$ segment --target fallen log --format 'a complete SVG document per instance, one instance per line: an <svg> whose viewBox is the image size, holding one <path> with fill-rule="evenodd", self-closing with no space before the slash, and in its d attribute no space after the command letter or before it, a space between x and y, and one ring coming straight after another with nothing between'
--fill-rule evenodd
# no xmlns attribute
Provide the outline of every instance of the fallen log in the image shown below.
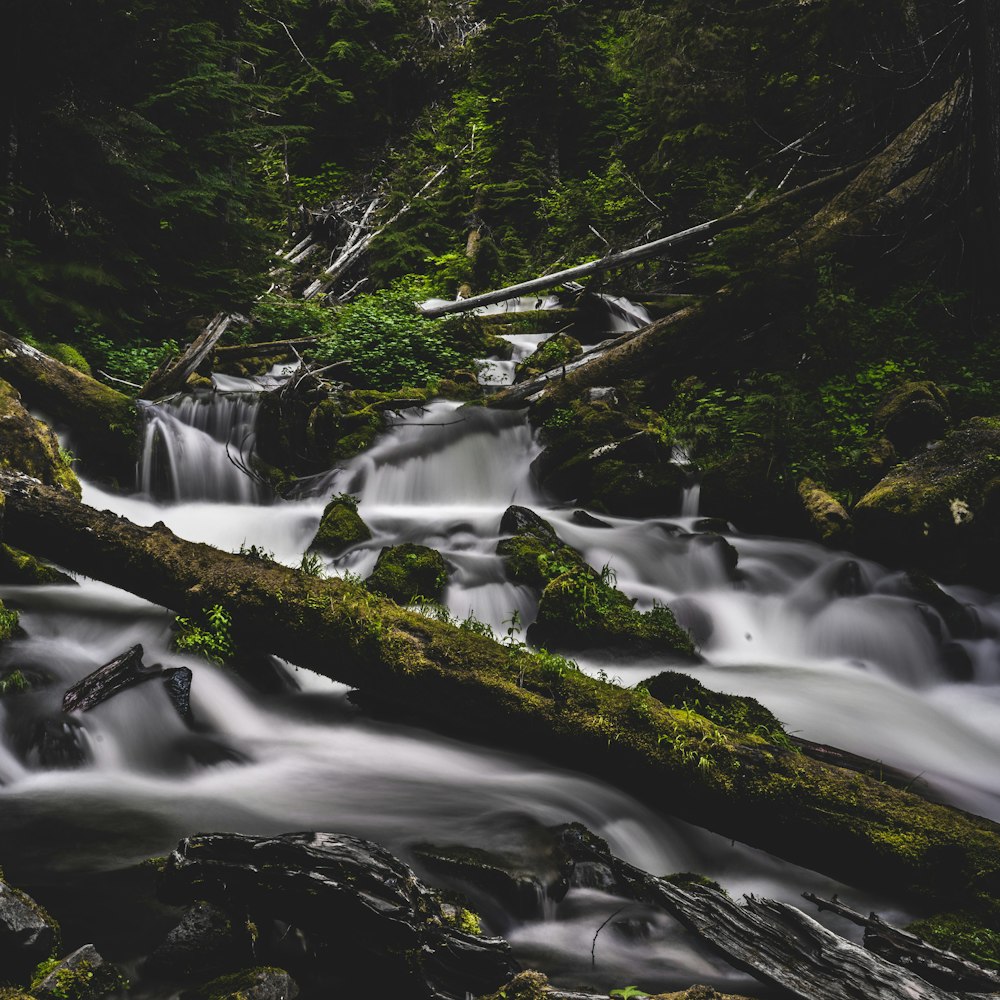
<svg viewBox="0 0 1000 1000"><path fill-rule="evenodd" d="M691 712L668 708L647 693L622 689L582 674L561 662L503 646L482 635L410 612L347 581L313 578L291 568L263 563L177 538L162 524L143 529L109 512L99 512L22 477L0 473L0 488L6 496L5 531L13 544L187 615L219 603L231 613L236 640L358 688L382 703L428 725L505 745L608 779L660 809L838 879L908 894L941 909L958 908L1000 893L1000 825L924 799L863 774L832 767L753 735L735 733Z"/></svg>
<svg viewBox="0 0 1000 1000"><path fill-rule="evenodd" d="M86 712L124 690L160 675L161 667L146 667L143 662L143 647L137 644L70 687L65 693L62 703L62 712L69 713L75 711Z"/></svg>
<svg viewBox="0 0 1000 1000"><path fill-rule="evenodd" d="M697 877L655 877L613 856L604 842L575 823L563 829L560 844L574 862L601 866L609 873L618 894L666 911L734 966L802 1000L935 1000L958 1000L955 994L932 984L910 969L893 963L832 932L795 907L778 901L747 896L741 904L716 885Z"/></svg>
<svg viewBox="0 0 1000 1000"><path fill-rule="evenodd" d="M219 312L212 318L198 337L177 357L164 360L153 372L139 392L140 399L157 400L183 390L188 379L212 352L219 340L233 322L240 318L231 313Z"/></svg>
<svg viewBox="0 0 1000 1000"><path fill-rule="evenodd" d="M290 355L299 349L315 346L317 342L317 337L306 337L268 342L236 345L216 346L214 350L214 358L220 361L230 361L253 357L272 357L283 354Z"/></svg>
<svg viewBox="0 0 1000 1000"><path fill-rule="evenodd" d="M782 194L749 209L741 208L724 216L698 224L654 241L625 250L611 253L591 261L486 293L448 303L417 307L422 314L430 318L464 312L553 288L602 271L616 269L661 256L665 251L686 243L706 240L722 232L741 226L790 202L816 196L837 185L844 183L861 171L864 165L856 164Z"/></svg>
<svg viewBox="0 0 1000 1000"><path fill-rule="evenodd" d="M807 892L803 896L819 909L833 912L864 928L864 946L887 961L910 969L929 982L949 991L975 993L1000 993L1000 972L929 944L916 935L885 922L875 913L866 916L852 909L837 899L827 900Z"/></svg>
<svg viewBox="0 0 1000 1000"><path fill-rule="evenodd" d="M0 331L0 376L19 391L28 407L40 411L57 424L72 428L72 443L87 471L104 478L111 478L130 485L134 480L138 443L136 430L138 418L134 401L127 396L45 354L15 337Z"/></svg>

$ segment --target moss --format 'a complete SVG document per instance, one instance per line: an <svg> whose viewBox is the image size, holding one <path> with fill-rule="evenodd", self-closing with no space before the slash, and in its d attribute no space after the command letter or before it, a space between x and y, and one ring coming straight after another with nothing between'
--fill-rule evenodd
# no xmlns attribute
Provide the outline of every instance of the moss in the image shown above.
<svg viewBox="0 0 1000 1000"><path fill-rule="evenodd" d="M1000 901L990 913L959 912L943 914L919 920L909 925L906 929L939 948L953 951L987 967L1000 969L1000 931L998 921L1000 917Z"/></svg>
<svg viewBox="0 0 1000 1000"><path fill-rule="evenodd" d="M547 1000L549 994L547 977L541 973L533 971L526 971L521 973L495 993L488 996L479 998L479 1000Z"/></svg>
<svg viewBox="0 0 1000 1000"><path fill-rule="evenodd" d="M30 994L17 987L7 987L0 985L0 1000L36 1000Z"/></svg>
<svg viewBox="0 0 1000 1000"><path fill-rule="evenodd" d="M443 920L451 926L466 934L480 937L483 933L481 918L473 911L462 906L442 902L440 909Z"/></svg>
<svg viewBox="0 0 1000 1000"><path fill-rule="evenodd" d="M808 478L799 483L798 493L806 513L813 537L822 544L834 547L843 547L850 541L853 534L853 527L850 516L840 502L820 484Z"/></svg>
<svg viewBox="0 0 1000 1000"><path fill-rule="evenodd" d="M549 370L569 363L579 358L582 353L582 347L579 341L565 333L556 333L543 342L538 349L523 363L518 368L515 382L522 382Z"/></svg>
<svg viewBox="0 0 1000 1000"><path fill-rule="evenodd" d="M31 688L31 682L21 669L12 669L0 676L0 698L23 693Z"/></svg>
<svg viewBox="0 0 1000 1000"><path fill-rule="evenodd" d="M0 601L0 643L8 640L16 634L19 628L19 616L16 610L6 608Z"/></svg>
<svg viewBox="0 0 1000 1000"><path fill-rule="evenodd" d="M0 543L0 582L29 585L74 584L72 578L35 558L30 554Z"/></svg>
<svg viewBox="0 0 1000 1000"><path fill-rule="evenodd" d="M398 546L383 548L379 556L372 574L365 583L368 589L403 604L410 603L417 597L441 600L448 580L448 569L443 557L435 550L428 547L411 543L406 543Z"/></svg>
<svg viewBox="0 0 1000 1000"><path fill-rule="evenodd" d="M357 512L357 505L353 498L334 497L325 509L317 533L310 547L334 556L338 556L348 549L371 539L371 531Z"/></svg>
<svg viewBox="0 0 1000 1000"><path fill-rule="evenodd" d="M874 430L889 440L898 452L904 456L912 455L920 448L943 435L949 425L950 409L947 398L940 388L931 381L907 381L888 392L875 412L872 423Z"/></svg>
<svg viewBox="0 0 1000 1000"><path fill-rule="evenodd" d="M51 357L87 375L92 375L91 366L84 356L73 346L65 343L57 343L49 345L43 345L42 349Z"/></svg>
<svg viewBox="0 0 1000 1000"><path fill-rule="evenodd" d="M64 458L55 435L47 425L33 418L21 404L20 395L7 383L0 380L0 468L25 474L45 484L62 489L78 498L82 495L81 486L71 466Z"/></svg>

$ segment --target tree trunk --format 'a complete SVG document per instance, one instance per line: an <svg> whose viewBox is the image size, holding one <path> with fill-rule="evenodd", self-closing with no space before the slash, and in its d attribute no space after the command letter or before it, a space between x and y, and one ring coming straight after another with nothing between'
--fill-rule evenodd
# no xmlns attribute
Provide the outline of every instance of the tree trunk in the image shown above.
<svg viewBox="0 0 1000 1000"><path fill-rule="evenodd" d="M668 709L658 702L507 647L472 632L414 614L345 581L313 578L293 569L263 563L179 539L163 526L143 529L109 512L98 512L24 478L0 474L0 487L6 496L5 529L10 543L187 615L219 603L230 611L237 640L353 686L385 705L435 727L505 744L611 780L662 810L837 878L904 892L948 906L959 906L1000 885L1000 825L922 799L861 774L853 773L718 727L699 717Z"/></svg>
<svg viewBox="0 0 1000 1000"><path fill-rule="evenodd" d="M175 358L167 359L154 371L140 391L139 395L141 399L156 400L183 390L188 379L212 352L219 340L236 318L233 314L220 312L214 316L196 340L181 354Z"/></svg>
<svg viewBox="0 0 1000 1000"><path fill-rule="evenodd" d="M87 375L56 360L16 338L0 331L0 375L20 392L27 406L39 410L56 423L70 427L72 445L78 452L88 473L133 485L137 452L137 412L133 400Z"/></svg>

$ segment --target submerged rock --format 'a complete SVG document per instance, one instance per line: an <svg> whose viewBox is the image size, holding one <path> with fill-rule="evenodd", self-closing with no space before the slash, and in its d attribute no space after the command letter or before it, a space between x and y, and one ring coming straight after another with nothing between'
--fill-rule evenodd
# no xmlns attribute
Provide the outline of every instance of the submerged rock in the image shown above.
<svg viewBox="0 0 1000 1000"><path fill-rule="evenodd" d="M371 531L358 513L356 500L351 496L341 494L333 498L324 510L317 533L309 548L317 550L334 557L340 555L348 549L371 539Z"/></svg>
<svg viewBox="0 0 1000 1000"><path fill-rule="evenodd" d="M95 1000L128 987L128 982L117 967L105 961L91 943L78 949L62 960L42 966L31 988L32 993L36 1000Z"/></svg>
<svg viewBox="0 0 1000 1000"><path fill-rule="evenodd" d="M13 888L0 878L0 978L12 981L26 980L37 965L50 957L59 945L60 937L58 924L46 913L44 909L26 894Z"/></svg>
<svg viewBox="0 0 1000 1000"><path fill-rule="evenodd" d="M995 589L1000 585L1000 418L974 418L948 434L939 444L896 467L859 501L853 510L859 549L889 564L915 566L946 579L963 579Z"/></svg>
<svg viewBox="0 0 1000 1000"><path fill-rule="evenodd" d="M61 489L78 498L82 496L81 486L54 433L47 425L32 417L22 404L20 394L7 382L0 380L0 468L6 471L19 472L38 480L44 484Z"/></svg>
<svg viewBox="0 0 1000 1000"><path fill-rule="evenodd" d="M199 836L183 840L162 869L159 889L162 900L175 903L202 899L249 914L260 932L256 952L267 961L279 943L298 942L295 975L320 981L326 992L370 988L375 968L380 993L422 1000L480 995L497 989L517 972L505 941L481 936L454 919L437 894L422 884L407 866L376 844L349 836L324 833L300 833L271 838L256 838L232 834ZM279 932L273 937L268 933L272 926Z"/></svg>
<svg viewBox="0 0 1000 1000"><path fill-rule="evenodd" d="M365 583L369 589L402 604L408 604L418 597L440 600L448 581L448 567L440 553L426 546L410 543L382 549L372 573Z"/></svg>

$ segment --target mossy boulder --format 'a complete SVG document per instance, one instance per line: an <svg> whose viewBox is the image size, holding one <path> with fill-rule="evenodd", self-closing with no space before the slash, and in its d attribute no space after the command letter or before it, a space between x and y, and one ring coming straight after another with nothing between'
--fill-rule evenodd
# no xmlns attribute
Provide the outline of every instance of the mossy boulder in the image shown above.
<svg viewBox="0 0 1000 1000"><path fill-rule="evenodd" d="M24 585L76 585L76 581L67 575L29 554L4 544L0 544L0 583Z"/></svg>
<svg viewBox="0 0 1000 1000"><path fill-rule="evenodd" d="M299 993L299 989L294 979L283 969L267 966L262 966L219 977L203 986L189 992L190 1000L295 1000Z"/></svg>
<svg viewBox="0 0 1000 1000"><path fill-rule="evenodd" d="M443 398L470 402L483 398L484 390L475 372L468 370L460 370L453 373L451 377L439 381L436 392Z"/></svg>
<svg viewBox="0 0 1000 1000"><path fill-rule="evenodd" d="M678 624L668 608L658 607L644 614L635 610L633 601L615 587L611 573L598 573L584 561L574 549L562 543L549 524L526 508L512 507L505 514L500 530L516 529L511 538L501 539L496 552L504 558L507 575L515 582L526 584L540 593L538 615L527 633L532 642L547 648L570 650L594 648L641 653L669 653L689 657L695 654L690 636Z"/></svg>
<svg viewBox="0 0 1000 1000"><path fill-rule="evenodd" d="M946 394L931 381L909 381L898 386L885 395L873 417L873 429L887 439L901 456L909 457L932 441L939 439L947 431L950 420L950 409Z"/></svg>
<svg viewBox="0 0 1000 1000"><path fill-rule="evenodd" d="M16 610L8 608L0 601L0 643L7 641L15 635L19 628L19 616Z"/></svg>
<svg viewBox="0 0 1000 1000"><path fill-rule="evenodd" d="M650 427L644 416L627 402L612 397L572 402L569 407L551 412L542 423L541 436L545 449L533 465L533 472L542 486L562 500L574 500L604 513L641 517L672 513L679 511L682 493L688 479L686 472L671 461L672 449L658 429Z"/></svg>
<svg viewBox="0 0 1000 1000"><path fill-rule="evenodd" d="M334 497L325 508L315 537L309 548L323 552L331 556L338 556L348 549L371 539L372 535L370 529L358 513L356 500L352 496L340 495Z"/></svg>
<svg viewBox="0 0 1000 1000"><path fill-rule="evenodd" d="M32 995L39 1000L95 1000L127 988L128 982L117 967L105 961L92 944L87 944L62 959L45 962L37 969L31 988Z"/></svg>
<svg viewBox="0 0 1000 1000"><path fill-rule="evenodd" d="M579 341L565 333L556 333L544 341L535 352L526 359L516 370L515 383L524 382L542 373L574 361L582 355L583 349Z"/></svg>
<svg viewBox="0 0 1000 1000"><path fill-rule="evenodd" d="M842 503L820 484L807 478L800 482L798 492L809 524L811 537L823 544L835 548L845 548L853 537L853 526L850 516Z"/></svg>
<svg viewBox="0 0 1000 1000"><path fill-rule="evenodd" d="M945 579L959 579L995 589L1000 585L1000 418L974 418L948 434L939 444L897 466L858 502L853 511L858 547L865 553L888 563L917 567Z"/></svg>
<svg viewBox="0 0 1000 1000"><path fill-rule="evenodd" d="M402 604L410 603L418 596L438 601L442 598L448 581L448 567L440 553L426 546L410 543L405 543L397 546L383 548L377 560L374 570L366 582L368 589Z"/></svg>
<svg viewBox="0 0 1000 1000"><path fill-rule="evenodd" d="M51 958L60 945L60 933L58 925L41 906L25 893L12 887L0 878L0 977L12 981L26 981L38 964Z"/></svg>
<svg viewBox="0 0 1000 1000"><path fill-rule="evenodd" d="M64 490L79 498L82 494L81 486L70 464L61 452L57 438L49 427L29 414L22 404L20 395L8 382L0 381L0 467L7 471L20 472L38 480L44 484Z"/></svg>

